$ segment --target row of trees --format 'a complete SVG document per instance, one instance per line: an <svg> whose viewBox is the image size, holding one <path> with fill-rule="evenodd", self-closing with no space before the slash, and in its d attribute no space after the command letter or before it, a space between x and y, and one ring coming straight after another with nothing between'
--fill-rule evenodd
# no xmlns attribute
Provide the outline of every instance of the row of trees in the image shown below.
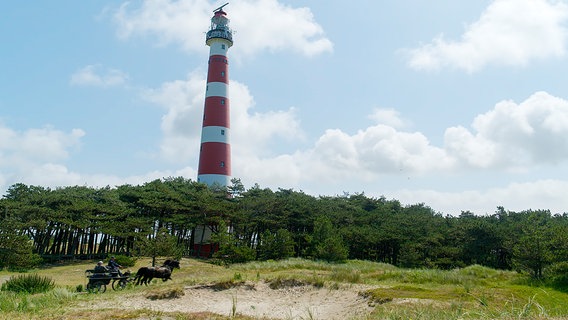
<svg viewBox="0 0 568 320"><path fill-rule="evenodd" d="M216 226L213 240L220 246L216 256L234 263L255 259L277 259L294 256L335 261L347 259L364 259L406 267L451 268L479 264L495 268L528 270L536 277L542 277L546 266L568 260L568 214L552 214L546 210L528 210L514 213L499 207L493 215L477 216L469 212L445 216L422 204L402 206L399 201L368 197L363 194L315 197L299 191L280 189L274 191L257 185L246 190L237 178L228 189L212 189L200 183L179 177L152 181L139 186L125 185L114 188L69 187L54 189L18 184L11 186L0 201L0 261L6 264L16 251L33 252L41 256L93 257L114 253L138 254L147 252L153 241L167 234L187 256L197 247L196 228L200 226Z"/></svg>

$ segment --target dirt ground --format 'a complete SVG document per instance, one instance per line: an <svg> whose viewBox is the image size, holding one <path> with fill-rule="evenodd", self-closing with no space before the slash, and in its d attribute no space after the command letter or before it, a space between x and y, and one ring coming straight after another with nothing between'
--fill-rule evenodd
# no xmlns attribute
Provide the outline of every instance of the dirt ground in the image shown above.
<svg viewBox="0 0 568 320"><path fill-rule="evenodd" d="M149 309L157 311L190 313L207 311L228 316L235 314L242 314L257 318L282 319L335 319L340 320L361 318L372 311L367 300L357 294L364 288L353 285L342 287L338 289L318 288L311 286L300 286L277 289L271 289L266 283L256 282L225 290L216 290L208 286L190 286L183 288L184 295L177 298L152 300L141 294L124 300L104 301L88 307L92 308Z"/></svg>

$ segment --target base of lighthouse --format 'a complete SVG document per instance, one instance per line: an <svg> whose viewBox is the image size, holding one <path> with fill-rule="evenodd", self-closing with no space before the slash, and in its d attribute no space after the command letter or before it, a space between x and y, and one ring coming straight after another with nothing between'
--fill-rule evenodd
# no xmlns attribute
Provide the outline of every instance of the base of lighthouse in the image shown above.
<svg viewBox="0 0 568 320"><path fill-rule="evenodd" d="M212 187L223 187L229 184L230 177L226 175L214 174L203 174L198 177L198 182L207 184L208 185Z"/></svg>
<svg viewBox="0 0 568 320"><path fill-rule="evenodd" d="M219 251L219 245L216 243L211 243L211 237L213 233L213 226L208 226L200 225L195 228L193 239L194 239L193 244L191 255L195 257L202 258L211 258L215 252Z"/></svg>

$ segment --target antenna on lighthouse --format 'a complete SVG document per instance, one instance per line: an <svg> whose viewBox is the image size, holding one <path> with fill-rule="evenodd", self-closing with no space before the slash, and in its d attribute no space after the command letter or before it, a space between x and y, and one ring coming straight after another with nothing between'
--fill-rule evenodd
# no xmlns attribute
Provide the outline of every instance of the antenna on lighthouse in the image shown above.
<svg viewBox="0 0 568 320"><path fill-rule="evenodd" d="M212 11L215 12L222 11L222 8L228 5L230 3L225 3L225 4L214 10Z"/></svg>

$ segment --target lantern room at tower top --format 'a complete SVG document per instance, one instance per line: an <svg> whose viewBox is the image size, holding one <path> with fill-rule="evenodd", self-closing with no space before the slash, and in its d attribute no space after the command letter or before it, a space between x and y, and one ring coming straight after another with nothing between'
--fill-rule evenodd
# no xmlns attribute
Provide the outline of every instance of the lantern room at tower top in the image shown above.
<svg viewBox="0 0 568 320"><path fill-rule="evenodd" d="M209 30L206 35L206 44L210 46L210 42L214 39L221 39L226 40L228 46L231 47L233 43L232 36L232 32L229 26L229 19L227 18L227 14L223 10L224 6L228 5L228 2L226 4L214 10L214 15L211 19L211 25Z"/></svg>

